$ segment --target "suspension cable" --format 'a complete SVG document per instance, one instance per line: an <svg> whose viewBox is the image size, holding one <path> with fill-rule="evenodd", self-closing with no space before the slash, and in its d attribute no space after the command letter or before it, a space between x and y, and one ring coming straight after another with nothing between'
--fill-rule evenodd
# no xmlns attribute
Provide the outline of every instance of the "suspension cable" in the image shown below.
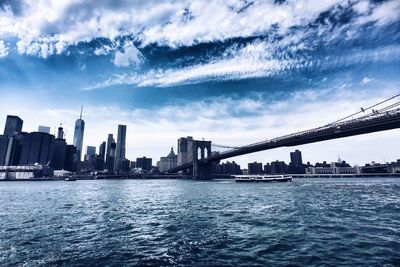
<svg viewBox="0 0 400 267"><path fill-rule="evenodd" d="M365 111L373 108L380 105L393 99L400 96L400 93L391 97L373 105L361 110L357 112L340 119L329 124L334 124L340 122L344 120L352 117L361 113L364 113Z"/></svg>

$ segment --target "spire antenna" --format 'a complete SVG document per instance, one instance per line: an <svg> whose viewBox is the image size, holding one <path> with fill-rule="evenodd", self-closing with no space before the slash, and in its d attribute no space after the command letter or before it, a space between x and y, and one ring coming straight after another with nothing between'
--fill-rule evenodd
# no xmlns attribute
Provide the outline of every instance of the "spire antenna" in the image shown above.
<svg viewBox="0 0 400 267"><path fill-rule="evenodd" d="M81 106L80 119L82 119L82 116L83 106Z"/></svg>

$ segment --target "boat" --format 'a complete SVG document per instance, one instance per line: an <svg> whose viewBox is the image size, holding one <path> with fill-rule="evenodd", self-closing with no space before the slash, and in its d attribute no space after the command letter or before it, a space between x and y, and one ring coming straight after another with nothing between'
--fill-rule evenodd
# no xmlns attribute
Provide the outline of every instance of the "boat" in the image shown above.
<svg viewBox="0 0 400 267"><path fill-rule="evenodd" d="M282 175L235 175L234 177L236 182L288 182L292 181L292 176Z"/></svg>
<svg viewBox="0 0 400 267"><path fill-rule="evenodd" d="M76 178L70 177L66 177L68 178L64 179L64 181L76 181Z"/></svg>

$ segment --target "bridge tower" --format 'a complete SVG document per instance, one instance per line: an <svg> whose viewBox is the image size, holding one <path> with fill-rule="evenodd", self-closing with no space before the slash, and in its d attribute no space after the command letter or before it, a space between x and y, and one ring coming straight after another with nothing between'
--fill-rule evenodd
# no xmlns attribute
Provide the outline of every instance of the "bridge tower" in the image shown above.
<svg viewBox="0 0 400 267"><path fill-rule="evenodd" d="M204 141L194 140L192 144L193 162L193 179L200 180L206 180L211 179L211 174L212 162L207 160L207 159L211 157L211 141Z"/></svg>

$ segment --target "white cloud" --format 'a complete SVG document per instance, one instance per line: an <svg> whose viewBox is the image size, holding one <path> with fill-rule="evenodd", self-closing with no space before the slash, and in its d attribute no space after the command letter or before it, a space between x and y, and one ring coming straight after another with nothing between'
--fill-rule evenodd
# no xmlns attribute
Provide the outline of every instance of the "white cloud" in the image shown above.
<svg viewBox="0 0 400 267"><path fill-rule="evenodd" d="M369 10L369 1L362 0L357 3L353 5L353 8L357 13L362 14L366 14Z"/></svg>
<svg viewBox="0 0 400 267"><path fill-rule="evenodd" d="M8 48L2 39L1 41L0 39L0 59L6 57L8 54L9 53Z"/></svg>
<svg viewBox="0 0 400 267"><path fill-rule="evenodd" d="M362 84L366 84L371 82L373 80L367 77L364 77L361 82Z"/></svg>
<svg viewBox="0 0 400 267"><path fill-rule="evenodd" d="M131 65L137 65L141 64L144 60L144 56L142 54L134 45L130 43L126 43L123 48L124 52L118 51L116 51L114 59L114 65L118 66L119 67L127 67Z"/></svg>
<svg viewBox="0 0 400 267"><path fill-rule="evenodd" d="M14 14L13 9L9 4L0 8L0 37L16 37L18 41L18 52L23 53L44 56L62 52L69 45L74 45L81 41L86 42L98 37L108 38L114 41L118 36L132 35L139 39L144 45L155 43L175 47L195 44L201 42L223 41L230 38L255 36L268 33L272 26L277 28L280 34L284 35L289 28L296 26L304 26L316 19L318 15L339 5L343 7L350 7L349 3L338 0L310 0L288 1L282 4L274 4L274 1L256 1L250 5L244 1L236 0L224 1L220 0L206 1L199 0L191 1L187 0L181 1L107 1L96 2L80 0L73 1L23 0L21 6L21 14ZM400 5L397 0L393 0L378 4L369 4L361 0L352 7L360 14L359 24L376 21L380 24L390 23L398 20ZM105 51L98 50L95 54L101 54ZM372 10L371 15L367 11L367 7Z"/></svg>

